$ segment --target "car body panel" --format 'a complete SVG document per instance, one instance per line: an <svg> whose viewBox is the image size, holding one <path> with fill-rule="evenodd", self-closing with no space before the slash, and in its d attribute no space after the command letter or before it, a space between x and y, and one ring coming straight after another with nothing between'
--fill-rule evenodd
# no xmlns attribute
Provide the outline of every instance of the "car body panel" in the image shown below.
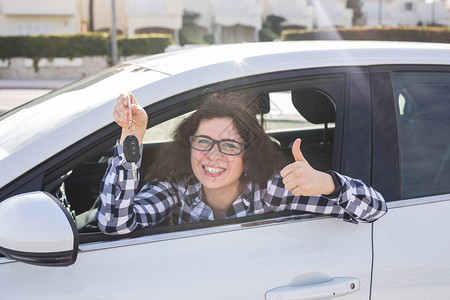
<svg viewBox="0 0 450 300"><path fill-rule="evenodd" d="M444 43L436 44L426 43L367 41L303 41L295 42L248 43L205 47L161 55L157 55L152 58L138 59L131 62L146 68L159 71L172 76L197 72L203 75L209 70L220 71L211 73L221 77L211 78L215 82L228 74L234 74L238 71L247 76L281 70L290 70L304 68L317 68L335 66L362 66L384 64L449 64L450 60L446 54L450 46ZM431 51L433 55L428 56Z"/></svg>
<svg viewBox="0 0 450 300"><path fill-rule="evenodd" d="M1 265L0 282L10 282L7 286L2 286L2 294L8 299L61 299L61 295L70 295L68 299L95 299L105 297L109 299L122 299L129 296L135 299L257 299L264 299L265 292L277 287L287 285L300 275L313 277L320 273L324 277L354 277L360 280L360 288L357 292L347 295L345 299L369 299L371 258L371 224L354 225L331 218L310 219L250 226L227 226L217 229L201 230L149 236L120 242L106 242L82 246L76 264L66 268L40 268L15 262Z"/></svg>
<svg viewBox="0 0 450 300"><path fill-rule="evenodd" d="M433 44L366 42L329 41L327 42L303 42L253 43L218 47L214 46L173 53L167 56L158 55L147 63L143 63L141 59L130 63L152 70L156 70L161 75L147 79L149 83L145 86L145 76L137 86L133 80L123 80L119 82L113 82L110 88L103 89L99 96L100 100L89 110L84 110L80 116L74 119L74 123L49 132L41 139L20 149L20 154L10 153L6 150L0 150L3 157L0 161L0 169L12 170L10 176L0 178L0 186L3 186L37 164L41 163L56 153L68 147L73 143L111 123L111 114L108 113L113 106L118 92L132 90L140 100L143 107L164 99L189 90L236 78L240 78L273 72L302 69L338 66L362 66L393 63L402 64L450 64L448 53L450 46L445 44ZM59 101L60 97L76 102L85 94L92 95L100 92L94 86L84 90L80 87L75 94L55 96L54 101ZM17 127L27 125L13 122L6 127L0 120L0 128L6 129L0 137L7 136ZM14 163L20 157L28 157L30 161L19 165ZM31 122L22 130L30 132L34 127ZM73 132L69 128L77 128L76 136L72 137ZM40 112L35 112L34 116L38 117ZM71 132L71 136L67 137L67 132ZM63 111L55 111L55 115Z"/></svg>
<svg viewBox="0 0 450 300"><path fill-rule="evenodd" d="M111 112L119 92L131 90L150 116L152 125L189 111L185 106L194 109L204 89L248 88L273 84L272 91L309 87L310 83L319 78L323 84L319 90L332 93L336 104L336 122L334 130L333 169L364 180L386 194L390 212L373 224L350 224L328 217L302 215L274 217L265 215L257 221L239 220L228 223L206 223L183 227L147 228L124 237L108 237L99 233L81 235L77 262L66 268L36 267L0 256L0 282L4 283L0 295L10 299L121 299L126 297L136 299L263 299L266 292L282 286L299 286L301 280L344 278L357 278L360 290L346 295L341 299L446 299L449 293L450 239L446 238L450 197L446 195L401 200L401 181L397 119L390 74L391 70L438 70L449 73L450 45L390 42L290 42L213 46L138 59L109 70L93 79L101 82L97 85L81 81L41 98L36 103L50 99L43 110L30 104L18 109L9 123L0 140L9 142L16 125L39 133L31 142L3 155L0 167L7 175L0 177L0 202L11 194L34 190L43 190L47 184L86 160L88 155L103 153L118 136L120 130L113 122ZM78 100L80 106L56 117L47 124L34 115L56 113ZM324 74L336 72L345 77L345 89L335 88ZM280 133L286 146L297 131ZM0 128L13 116L13 112L0 121ZM22 117L30 113L34 118L25 123ZM44 124L45 134L40 133L38 124Z"/></svg>
<svg viewBox="0 0 450 300"><path fill-rule="evenodd" d="M447 236L450 225L450 219L444 215L450 210L450 195L444 195L417 199L412 199L389 203L389 213L374 224L374 255L373 278L372 299L447 299L450 292L450 261L449 240Z"/></svg>
<svg viewBox="0 0 450 300"><path fill-rule="evenodd" d="M74 84L69 88L65 88L43 96L35 100L36 105L28 104L18 108L16 112L0 121L0 135L3 139L0 143L0 168L10 170L8 176L0 176L0 186L4 186L12 179L18 177L33 166L36 166L68 146L110 123L112 119L111 114L105 114L104 111L112 111L117 95L129 89L134 89L151 81L158 80L166 76L156 72L142 72L137 76L133 67L126 66L122 69L132 69L126 72L111 71L113 74L102 80L102 84L94 83L85 87L83 81ZM17 164L18 157L26 157L21 164ZM128 80L129 83L121 85ZM42 117L48 115L52 117Z"/></svg>

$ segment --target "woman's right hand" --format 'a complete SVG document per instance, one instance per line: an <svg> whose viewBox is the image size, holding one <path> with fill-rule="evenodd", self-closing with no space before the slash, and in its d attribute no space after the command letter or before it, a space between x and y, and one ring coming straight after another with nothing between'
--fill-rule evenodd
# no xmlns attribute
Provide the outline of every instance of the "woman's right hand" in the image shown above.
<svg viewBox="0 0 450 300"><path fill-rule="evenodd" d="M113 115L115 121L122 129L122 134L120 142L123 146L123 139L130 134L135 134L141 145L147 126L148 116L144 109L139 105L134 95L130 93L120 94L118 98L117 97L117 102L114 108ZM130 123L130 116L133 122L132 126L129 131ZM130 106L131 108L131 116L130 113ZM134 132L132 131L134 126Z"/></svg>

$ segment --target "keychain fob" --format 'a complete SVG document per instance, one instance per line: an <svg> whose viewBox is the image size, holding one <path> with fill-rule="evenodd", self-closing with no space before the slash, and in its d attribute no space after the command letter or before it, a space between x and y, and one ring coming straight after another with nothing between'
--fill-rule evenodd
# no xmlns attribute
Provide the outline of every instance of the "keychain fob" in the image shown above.
<svg viewBox="0 0 450 300"><path fill-rule="evenodd" d="M123 149L127 162L134 163L138 162L139 158L140 160L139 142L136 136L134 135L129 135L124 139L123 144Z"/></svg>

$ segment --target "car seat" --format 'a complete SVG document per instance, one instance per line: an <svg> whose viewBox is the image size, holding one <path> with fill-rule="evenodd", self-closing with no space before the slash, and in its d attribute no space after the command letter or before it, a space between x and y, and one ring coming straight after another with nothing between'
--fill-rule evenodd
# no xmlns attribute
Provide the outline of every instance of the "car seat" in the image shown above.
<svg viewBox="0 0 450 300"><path fill-rule="evenodd" d="M301 89L292 91L292 100L293 104L299 113L309 122L315 124L324 124L321 142L316 142L302 141L302 153L312 167L318 170L325 171L332 169L332 160L333 146L328 136L329 132L327 124L335 122L336 109L335 104L329 96L320 90L306 89Z"/></svg>

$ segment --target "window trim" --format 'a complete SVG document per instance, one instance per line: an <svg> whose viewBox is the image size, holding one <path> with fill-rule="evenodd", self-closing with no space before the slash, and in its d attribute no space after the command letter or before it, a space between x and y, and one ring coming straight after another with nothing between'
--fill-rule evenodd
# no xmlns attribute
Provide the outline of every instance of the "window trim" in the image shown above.
<svg viewBox="0 0 450 300"><path fill-rule="evenodd" d="M342 138L343 136L342 144L341 165L339 169L343 174L360 179L367 183L371 183L371 156L372 134L371 130L372 122L371 118L369 69L365 67L360 68L348 73L347 75L345 91L345 108L337 109L336 122L340 121L343 125ZM338 130L335 134L341 134ZM339 121L338 117L342 118Z"/></svg>
<svg viewBox="0 0 450 300"><path fill-rule="evenodd" d="M373 151L372 174L372 184L384 197L387 202L396 201L412 201L407 199L402 199L401 190L402 185L400 167L400 144L397 123L398 122L391 76L391 72L414 72L435 73L437 72L450 73L450 66L442 65L386 65L382 66L370 66L371 80L371 86L373 129ZM386 174L385 170L393 170ZM419 199L424 197L422 197L409 199Z"/></svg>
<svg viewBox="0 0 450 300"><path fill-rule="evenodd" d="M30 178L38 178L31 188L34 190L42 189L46 183L51 182L91 157L110 148L118 138L121 130L115 124L111 123L72 145L69 149L62 151L43 163L37 166L14 181L12 185L4 187L0 192L0 198L4 199L13 195L21 193L30 188L28 184ZM239 78L220 83L220 89L231 90L256 89L261 90L280 91L293 88L293 84L308 79L328 78L333 75L342 76L350 72L361 69L359 67L348 67L315 68L256 75L251 77ZM145 109L149 115L149 127L183 113L190 111L199 104L206 89L210 91L217 90L218 84L191 90L146 107ZM341 156L342 140L342 133L335 134L335 148L338 160ZM336 123L343 123L344 117L344 103L336 103L337 109ZM80 245L86 241L84 235L93 237L91 233L80 233ZM270 216L262 215L264 219L263 223L269 222ZM153 232L147 234L157 234L161 229L155 227ZM217 223L211 223L202 226L212 227L217 226ZM336 131L342 132L343 128L335 128ZM340 163L335 169L340 172ZM188 97L190 105L185 105ZM283 217L273 222L280 222ZM239 223L246 220L237 219ZM143 86L140 90L147 88ZM288 216L287 220L292 219Z"/></svg>
<svg viewBox="0 0 450 300"><path fill-rule="evenodd" d="M285 211L281 212L277 212L230 219L204 222L200 222L184 224L156 226L157 227L145 227L124 235L106 235L100 232L84 234L80 234L80 249L89 250L95 250L114 247L114 245L120 246L138 244L145 242L153 242L162 241L170 239L185 238L201 235L221 233L225 232L248 229L257 227L268 226L292 222L299 222L303 221L327 218L333 218L329 216L316 215L299 211ZM101 243L97 249L97 243ZM91 245L84 248L83 245Z"/></svg>

